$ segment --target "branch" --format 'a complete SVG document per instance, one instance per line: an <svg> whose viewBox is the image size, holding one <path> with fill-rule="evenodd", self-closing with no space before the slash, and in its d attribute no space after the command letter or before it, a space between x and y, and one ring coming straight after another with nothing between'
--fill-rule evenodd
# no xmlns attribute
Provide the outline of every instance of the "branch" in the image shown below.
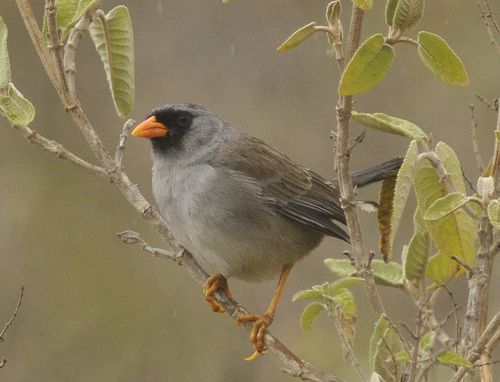
<svg viewBox="0 0 500 382"><path fill-rule="evenodd" d="M92 164L84 160L65 148L59 143L57 141L48 139L37 132L25 126L13 126L15 130L27 139L31 143L38 145L44 150L54 153L57 157L65 160L102 177L107 178L107 174L104 168Z"/></svg>
<svg viewBox="0 0 500 382"><path fill-rule="evenodd" d="M117 166L121 168L122 166L123 156L125 148L125 145L127 138L135 123L135 121L130 119L125 122L125 123L123 127L122 132L120 135L119 143L116 149L115 156L115 161Z"/></svg>
<svg viewBox="0 0 500 382"><path fill-rule="evenodd" d="M472 349L468 353L467 360L473 363L479 359L483 353L488 352L490 355L500 338L500 313L497 313L494 317L490 322ZM458 370L450 381L451 382L457 382L461 381L469 369L462 366Z"/></svg>
<svg viewBox="0 0 500 382"><path fill-rule="evenodd" d="M140 192L136 184L132 183L127 175L105 148L99 136L81 107L80 103L76 97L76 89L66 91L60 84L56 65L43 41L31 8L29 0L16 0L20 11L33 43L48 75L50 80L60 96L64 106L82 133L93 153L104 169L108 178L120 191L141 216L141 218L153 225L160 235L172 249L172 253L177 253L182 249L173 237L160 214L156 210L144 197ZM285 372L293 376L312 381L321 382L343 382L343 380L315 368L295 355L271 334L267 333L264 337L265 344L285 365ZM82 32L81 27L85 27L83 19L88 21L89 12L77 23L77 27L71 32L69 44L73 44L71 50L66 45L65 65L68 88L72 89L73 75L67 73L74 73L75 66L74 59L74 50ZM176 259L200 285L204 285L209 276L207 272L201 268L189 252L183 250L181 255L174 255ZM248 314L246 310L235 302L231 302L224 293L215 293L214 296L217 300L233 318ZM157 249L147 246L154 253L159 253ZM244 326L251 330L253 324L249 323ZM68 54L73 48L73 53ZM142 243L139 239L136 243Z"/></svg>
<svg viewBox="0 0 500 382"><path fill-rule="evenodd" d="M500 45L496 39L495 35L500 33L500 29L495 19L494 18L489 5L488 0L483 0L484 4L484 10L479 2L476 3L481 13L481 17L487 30L490 40L490 44L496 49L497 53L500 53Z"/></svg>
<svg viewBox="0 0 500 382"><path fill-rule="evenodd" d="M24 286L22 286L21 289L19 297L17 302L16 307L8 322L5 325L3 329L0 333L0 341L4 341L4 336L7 331L12 325L14 321L18 314L19 310L21 306L24 295Z"/></svg>
<svg viewBox="0 0 500 382"><path fill-rule="evenodd" d="M352 96L341 96L338 101L337 108L337 113L336 154L336 162L338 166L338 174L341 203L346 219L347 226L351 242L353 257L358 276L365 278L365 285L371 306L376 316L379 317L385 311L370 268L370 255L364 246L359 219L357 213L350 168L349 137L349 123L353 105ZM353 6L347 49L347 60L351 59L360 42L362 23L364 12L360 8Z"/></svg>
<svg viewBox="0 0 500 382"><path fill-rule="evenodd" d="M0 333L0 341L4 341L4 336L7 331L12 325L17 316L20 309L24 294L24 286L22 286L21 289L19 297L14 311L11 316L11 317L4 327ZM2 368L6 365L7 361L7 359L3 357L1 361L0 362L0 368Z"/></svg>
<svg viewBox="0 0 500 382"><path fill-rule="evenodd" d="M284 372L292 376L300 378L304 380L319 382L344 382L343 380L313 367L311 364L302 360L281 343L278 339L267 331L264 337L264 341L271 352L277 356L285 365ZM138 244L146 251L152 254L153 256L172 260L181 265L183 265L199 285L203 286L210 275L198 265L190 253L183 249L179 253L151 247L136 232L130 231L125 231L116 235L126 244ZM235 301L231 301L225 293L216 292L213 296L225 309L228 314L235 320L240 316L250 314L247 310ZM242 323L248 330L252 329L253 323Z"/></svg>
<svg viewBox="0 0 500 382"><path fill-rule="evenodd" d="M473 151L476 161L478 169L480 174L483 174L484 170L484 163L481 156L480 151L480 149L477 136L478 126L478 125L475 119L474 112L475 107L472 103L470 106L469 104L471 122L472 132L472 139Z"/></svg>

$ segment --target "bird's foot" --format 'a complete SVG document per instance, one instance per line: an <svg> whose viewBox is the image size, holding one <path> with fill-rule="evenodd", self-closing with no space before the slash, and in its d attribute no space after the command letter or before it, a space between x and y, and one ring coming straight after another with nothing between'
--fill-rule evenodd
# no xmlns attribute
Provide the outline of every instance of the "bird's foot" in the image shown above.
<svg viewBox="0 0 500 382"><path fill-rule="evenodd" d="M220 290L224 291L229 299L232 300L232 294L229 289L228 285L227 280L223 275L219 274L215 274L207 279L204 286L204 295L206 300L214 312L222 313L226 312L224 308L219 302L217 302L213 296L214 293Z"/></svg>
<svg viewBox="0 0 500 382"><path fill-rule="evenodd" d="M267 313L263 315L257 315L253 314L243 315L237 318L237 323L250 322L254 322L253 327L251 333L250 338L255 350L253 354L245 359L246 361L250 361L254 360L261 355L267 350L264 343L264 336L268 328L273 321L273 317Z"/></svg>

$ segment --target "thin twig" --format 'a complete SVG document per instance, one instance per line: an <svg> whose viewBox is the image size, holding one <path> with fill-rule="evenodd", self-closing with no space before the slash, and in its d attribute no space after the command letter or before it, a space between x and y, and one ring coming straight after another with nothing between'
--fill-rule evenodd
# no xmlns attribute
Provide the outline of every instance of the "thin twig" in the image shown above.
<svg viewBox="0 0 500 382"><path fill-rule="evenodd" d="M472 104L469 105L471 122L472 132L472 140L473 150L477 165L480 174L483 174L484 170L484 163L481 156L480 151L477 134L478 129L478 125L475 119L474 112L474 108L476 107Z"/></svg>
<svg viewBox="0 0 500 382"><path fill-rule="evenodd" d="M104 168L90 163L84 160L65 148L57 141L48 139L42 135L28 127L22 126L14 126L15 130L28 140L31 143L38 145L44 150L54 153L57 157L65 160L102 177L107 178L107 174Z"/></svg>
<svg viewBox="0 0 500 382"><path fill-rule="evenodd" d="M127 138L136 122L135 120L129 119L124 123L123 127L122 132L120 135L118 146L117 146L115 154L115 160L116 164L118 167L122 167L123 156L125 148L125 145Z"/></svg>
<svg viewBox="0 0 500 382"><path fill-rule="evenodd" d="M475 93L474 94L474 95L478 101L480 101L486 108L496 112L497 110L498 112L498 100L494 100L493 102L488 101L488 100L479 94Z"/></svg>
<svg viewBox="0 0 500 382"><path fill-rule="evenodd" d="M483 0L485 6L484 10L479 2L476 3L481 13L481 17L489 35L490 43L496 49L497 53L500 53L500 45L496 39L496 35L500 34L500 29L496 21L493 16L491 9L489 5L488 0Z"/></svg>
<svg viewBox="0 0 500 382"><path fill-rule="evenodd" d="M67 91L67 89L63 73L63 56L64 54L63 49L63 45L60 39L60 32L57 26L57 10L55 4L55 0L45 0L45 7L47 18L47 24L49 35L50 44L48 47L53 56L54 61L59 69L55 72L59 75L59 80L65 91Z"/></svg>
<svg viewBox="0 0 500 382"><path fill-rule="evenodd" d="M5 325L1 332L0 333L0 341L4 340L4 336L7 331L12 325L17 316L21 306L24 295L24 286L21 287L21 288L19 297L14 311L11 316L9 320Z"/></svg>

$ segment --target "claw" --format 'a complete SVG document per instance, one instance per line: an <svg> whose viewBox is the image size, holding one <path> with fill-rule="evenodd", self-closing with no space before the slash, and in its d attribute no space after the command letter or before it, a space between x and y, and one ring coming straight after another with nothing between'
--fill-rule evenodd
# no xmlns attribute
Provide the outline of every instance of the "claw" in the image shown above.
<svg viewBox="0 0 500 382"><path fill-rule="evenodd" d="M227 295L229 299L232 299L232 295L229 289L228 285L227 280L223 275L219 274L215 274L207 279L204 286L204 295L207 302L210 306L213 311L219 313L224 313L225 311L224 307L214 299L213 294L219 290L223 290Z"/></svg>
<svg viewBox="0 0 500 382"><path fill-rule="evenodd" d="M259 356L263 354L267 350L264 343L264 336L268 328L271 324L273 320L272 316L267 313L261 316L252 314L247 315L243 315L237 318L237 323L248 322L254 322L253 327L250 336L251 341L253 344L255 351L250 357L245 358L246 361L250 361L254 360Z"/></svg>

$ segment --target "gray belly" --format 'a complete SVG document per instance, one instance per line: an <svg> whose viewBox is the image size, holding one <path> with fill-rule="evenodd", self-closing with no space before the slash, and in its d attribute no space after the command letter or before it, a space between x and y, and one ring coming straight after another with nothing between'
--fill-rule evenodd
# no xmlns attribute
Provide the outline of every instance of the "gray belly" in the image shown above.
<svg viewBox="0 0 500 382"><path fill-rule="evenodd" d="M176 169L170 171L168 177L159 177L153 173L154 194L163 215L174 236L195 258L208 271L251 281L268 279L279 273L284 265L291 264L303 257L319 244L323 236L297 223L288 220L274 213L258 195L258 190L250 183L243 183L229 177L222 177L211 166L202 165L186 170Z"/></svg>

